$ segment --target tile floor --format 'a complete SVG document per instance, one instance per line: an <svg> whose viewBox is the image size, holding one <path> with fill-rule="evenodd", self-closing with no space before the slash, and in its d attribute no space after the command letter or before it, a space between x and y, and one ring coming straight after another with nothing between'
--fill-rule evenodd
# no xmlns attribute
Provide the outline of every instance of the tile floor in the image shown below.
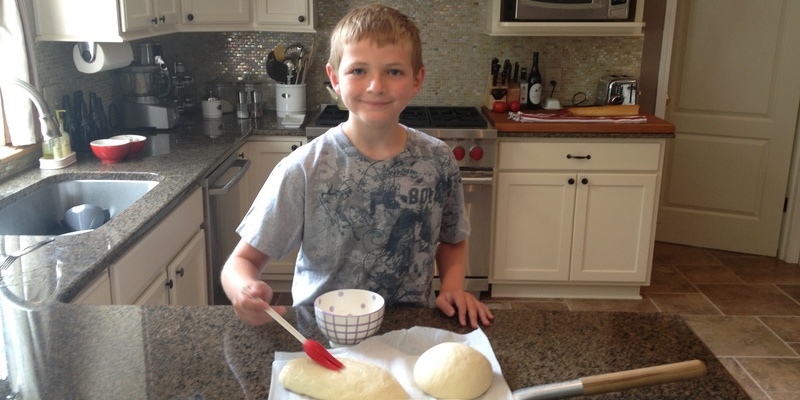
<svg viewBox="0 0 800 400"><path fill-rule="evenodd" d="M733 253L657 242L655 247L651 285L642 289L642 300L531 299L500 299L487 297L483 300L493 308L525 308L549 310L585 311L669 312L682 315L689 325L714 353L754 400L800 400L800 266L786 263L774 258ZM280 304L291 304L291 295L282 292L275 301Z"/></svg>

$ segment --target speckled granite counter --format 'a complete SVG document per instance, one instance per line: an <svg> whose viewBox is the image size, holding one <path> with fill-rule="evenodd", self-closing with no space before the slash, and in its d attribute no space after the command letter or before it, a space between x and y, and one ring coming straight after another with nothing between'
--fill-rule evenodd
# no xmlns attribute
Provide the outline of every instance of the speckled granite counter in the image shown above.
<svg viewBox="0 0 800 400"><path fill-rule="evenodd" d="M94 231L72 236L62 236L31 255L41 259L47 257L61 260L62 277L58 300L68 302L122 254L197 187L205 176L244 143L247 138L256 135L280 135L305 136L304 128L292 129L281 128L274 113L269 113L262 120L240 120L229 114L218 120L207 120L200 117L189 118L173 130L134 131L149 137L148 146L138 158L114 164L103 164L91 153L78 154L78 162L66 168L55 170L32 169L0 183L0 207L36 190L41 184L74 179L113 179L158 180L158 184L142 198L113 219ZM31 242L45 237L17 237L0 235L0 239L6 243L18 241ZM47 258L39 262L50 262Z"/></svg>
<svg viewBox="0 0 800 400"><path fill-rule="evenodd" d="M149 307L123 306L85 306L60 304L49 309L28 315L24 324L14 331L21 335L37 333L23 339L34 343L17 361L29 364L27 385L43 398L184 399L265 399L269 390L272 360L276 351L302 351L300 344L277 324L253 327L242 324L229 306ZM484 329L500 364L505 378L512 390L535 385L558 382L590 375L696 359L706 362L708 372L704 377L693 380L591 397L595 399L747 399L747 395L679 316L664 314L562 312L530 310L497 310L495 324ZM387 311L380 333L417 326L429 326L464 334L469 331L435 309L395 308ZM312 308L292 308L286 318L309 337L325 343L315 324ZM12 368L10 377L18 376Z"/></svg>

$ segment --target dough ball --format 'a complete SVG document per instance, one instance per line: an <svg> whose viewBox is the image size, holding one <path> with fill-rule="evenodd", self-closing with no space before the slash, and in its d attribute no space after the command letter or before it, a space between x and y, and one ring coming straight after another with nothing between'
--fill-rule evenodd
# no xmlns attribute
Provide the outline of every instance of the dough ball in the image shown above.
<svg viewBox="0 0 800 400"><path fill-rule="evenodd" d="M491 385L493 378L493 371L490 361L481 353L465 344L448 342L437 345L424 352L416 362L413 373L414 382L426 393L436 398L459 399L475 399L487 391Z"/></svg>
<svg viewBox="0 0 800 400"><path fill-rule="evenodd" d="M339 371L334 371L321 366L310 359L304 357L292 360L284 366L279 375L279 381L286 389L299 394L308 396L321 400L339 400L343 399L358 400L373 400L377 399L396 400L405 400L409 398L408 394L399 382L387 371L373 364L346 358L339 359L346 367Z"/></svg>

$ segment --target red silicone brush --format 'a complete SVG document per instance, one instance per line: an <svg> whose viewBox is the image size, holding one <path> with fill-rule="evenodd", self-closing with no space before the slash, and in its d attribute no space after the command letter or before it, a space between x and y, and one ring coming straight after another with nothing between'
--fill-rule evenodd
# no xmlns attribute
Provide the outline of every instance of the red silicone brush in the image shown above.
<svg viewBox="0 0 800 400"><path fill-rule="evenodd" d="M304 351L313 361L326 368L336 371L343 369L344 365L329 352L325 347L315 340L307 339L281 316L270 307L267 307L264 311L290 333L302 343ZM252 295L245 287L242 291L254 300L261 300Z"/></svg>

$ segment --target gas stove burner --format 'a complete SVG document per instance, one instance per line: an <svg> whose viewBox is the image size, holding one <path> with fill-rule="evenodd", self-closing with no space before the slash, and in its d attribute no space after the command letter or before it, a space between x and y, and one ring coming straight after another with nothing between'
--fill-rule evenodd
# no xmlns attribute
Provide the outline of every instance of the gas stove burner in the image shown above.
<svg viewBox="0 0 800 400"><path fill-rule="evenodd" d="M436 127L444 127L487 128L488 124L479 111L473 107L427 107L430 114L431 126Z"/></svg>
<svg viewBox="0 0 800 400"><path fill-rule="evenodd" d="M407 106L401 113L399 119L400 123L409 127L414 127L414 128L430 126L428 114L425 107L419 106Z"/></svg>
<svg viewBox="0 0 800 400"><path fill-rule="evenodd" d="M315 121L317 125L322 126L328 127L337 126L341 123L347 120L349 116L349 111L340 109L334 105L327 105L322 111Z"/></svg>

